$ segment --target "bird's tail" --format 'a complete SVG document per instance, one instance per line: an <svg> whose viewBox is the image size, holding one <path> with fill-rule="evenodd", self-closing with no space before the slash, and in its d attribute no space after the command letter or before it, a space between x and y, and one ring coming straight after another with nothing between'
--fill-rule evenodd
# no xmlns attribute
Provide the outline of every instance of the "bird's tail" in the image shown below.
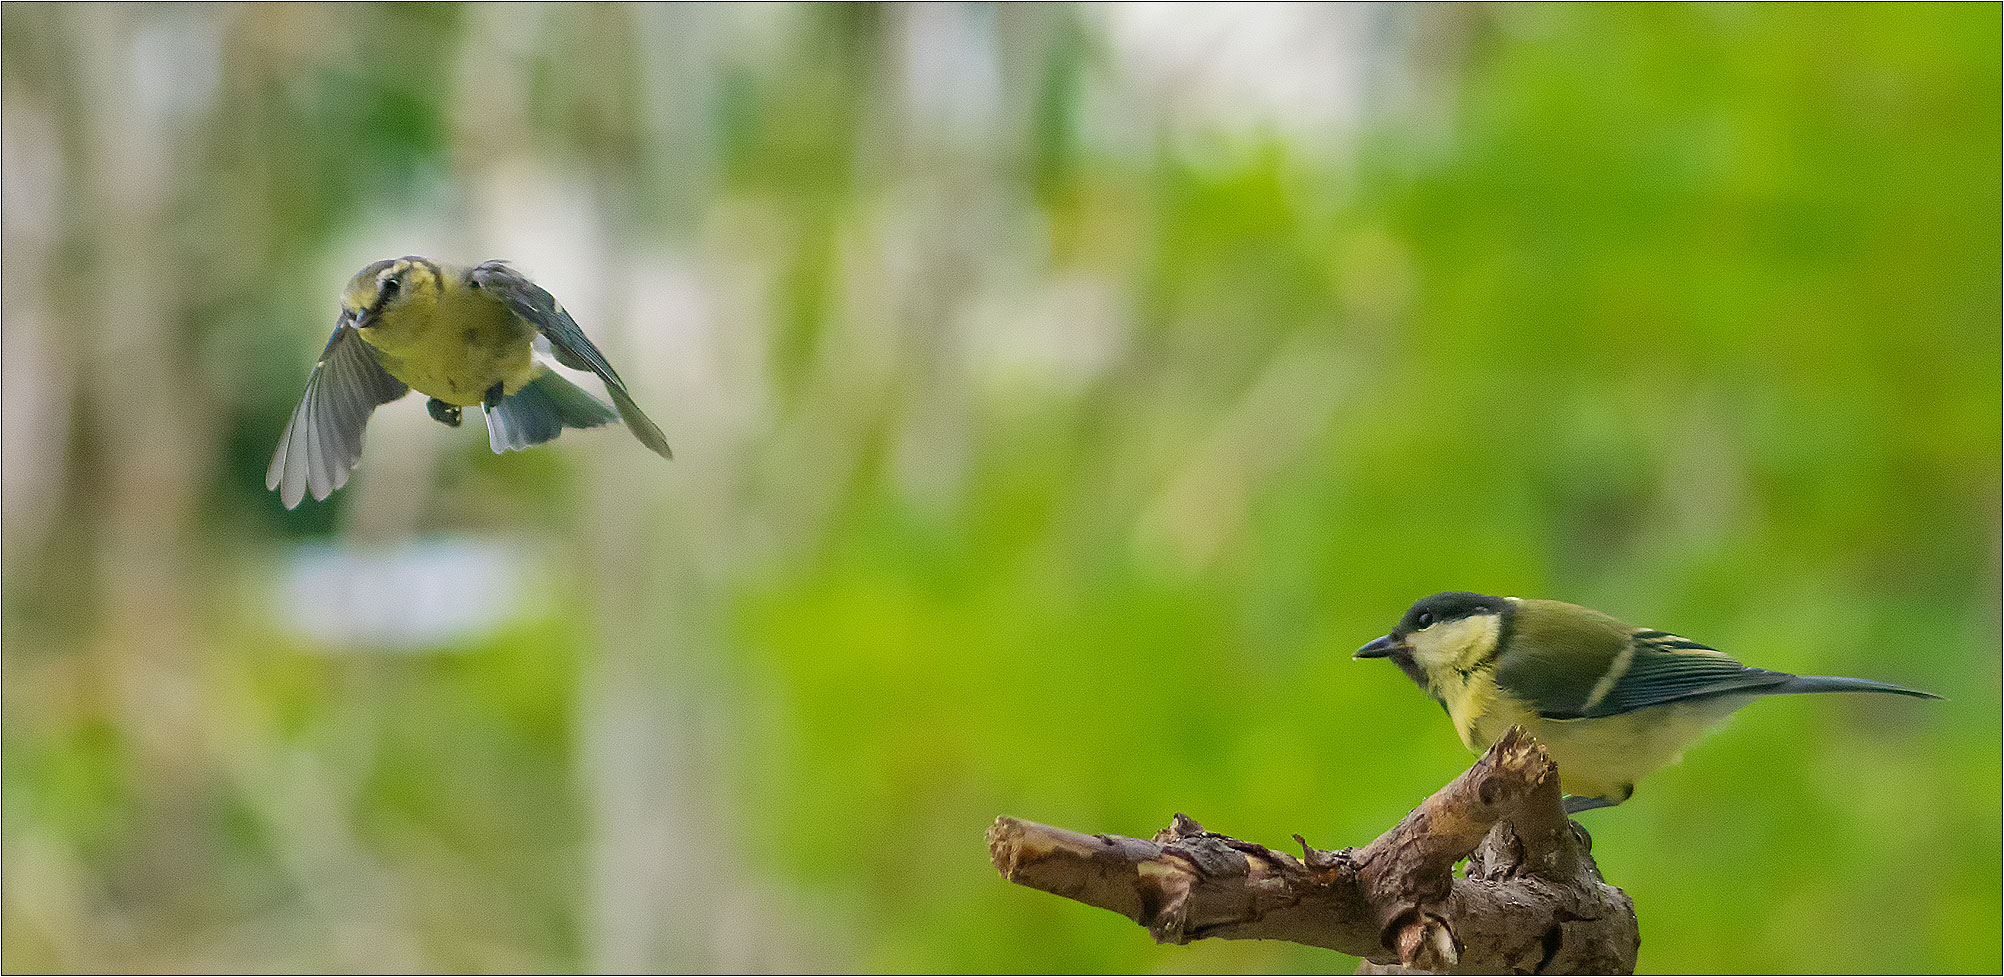
<svg viewBox="0 0 2004 977"><path fill-rule="evenodd" d="M521 450L557 437L565 427L590 428L608 423L617 416L611 408L553 370L545 370L515 393L504 398L496 406L484 408L493 452L498 454L508 450Z"/></svg>
<svg viewBox="0 0 2004 977"><path fill-rule="evenodd" d="M1940 696L1892 684L1857 678L1830 676L1790 676L1788 680L1770 689L1762 690L1765 694L1776 695L1833 692L1867 692L1890 693L1939 700Z"/></svg>

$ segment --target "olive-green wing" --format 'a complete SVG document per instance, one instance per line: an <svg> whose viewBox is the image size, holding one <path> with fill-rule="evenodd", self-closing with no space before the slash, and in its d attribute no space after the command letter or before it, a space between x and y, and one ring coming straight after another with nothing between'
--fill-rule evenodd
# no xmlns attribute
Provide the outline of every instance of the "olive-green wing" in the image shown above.
<svg viewBox="0 0 2004 977"><path fill-rule="evenodd" d="M311 373L305 391L287 425L267 473L267 488L277 490L288 510L299 505L309 488L316 500L323 500L345 483L361 457L364 427L376 407L405 395L409 387L389 374L344 317L330 338Z"/></svg>
<svg viewBox="0 0 2004 977"><path fill-rule="evenodd" d="M1590 609L1559 601L1518 600L1509 614L1495 678L1502 690L1547 718L1577 718L1587 714L1602 678L1623 659L1634 630L1626 624Z"/></svg>
<svg viewBox="0 0 2004 977"><path fill-rule="evenodd" d="M1748 667L1718 650L1666 632L1634 629L1600 613L1555 601L1520 601L1512 617L1508 648L1499 660L1496 680L1503 690L1549 719L1601 718L1665 704L1733 692L1779 691L1796 677Z"/></svg>
<svg viewBox="0 0 2004 977"><path fill-rule="evenodd" d="M650 449L667 458L672 458L672 453L662 433L631 398L618 374L568 313L551 294L502 262L490 261L472 268L468 279L470 286L496 295L518 316L529 323L548 339L557 362L566 366L595 373L604 382L618 412L634 436Z"/></svg>

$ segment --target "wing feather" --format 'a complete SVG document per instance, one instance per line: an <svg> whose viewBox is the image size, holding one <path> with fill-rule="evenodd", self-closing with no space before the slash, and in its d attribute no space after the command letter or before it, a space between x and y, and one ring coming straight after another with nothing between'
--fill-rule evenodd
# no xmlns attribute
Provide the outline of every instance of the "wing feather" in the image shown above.
<svg viewBox="0 0 2004 977"><path fill-rule="evenodd" d="M267 488L277 490L286 508L295 508L309 491L320 501L344 485L361 456L364 429L375 408L403 396L409 387L388 374L344 318L336 327L313 370L300 402L289 420L267 474Z"/></svg>
<svg viewBox="0 0 2004 977"><path fill-rule="evenodd" d="M1603 718L1654 706L1738 691L1778 688L1793 679L1791 675L1748 667L1718 650L1667 632L1636 629L1604 614L1560 602L1521 600L1512 616L1509 649L1498 661L1496 680L1504 692L1549 719Z"/></svg>
<svg viewBox="0 0 2004 977"><path fill-rule="evenodd" d="M1587 715L1591 717L1604 717L1660 705L1738 691L1754 691L1785 684L1795 677L1789 674L1748 667L1718 650L1674 635L1655 631L1640 631L1634 638L1633 664Z"/></svg>
<svg viewBox="0 0 2004 977"><path fill-rule="evenodd" d="M515 314L532 325L548 341L556 361L571 368L590 371L602 379L623 421L638 440L662 457L673 458L664 435L631 398L618 374L571 316L551 294L503 262L489 261L475 267L469 274L469 283L500 298Z"/></svg>

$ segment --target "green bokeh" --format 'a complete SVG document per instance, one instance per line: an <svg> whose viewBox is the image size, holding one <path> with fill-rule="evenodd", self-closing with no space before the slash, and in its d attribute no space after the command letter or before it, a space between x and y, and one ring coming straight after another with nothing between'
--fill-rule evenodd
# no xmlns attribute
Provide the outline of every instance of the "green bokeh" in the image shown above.
<svg viewBox="0 0 2004 977"><path fill-rule="evenodd" d="M2000 235L2000 10L1994 5L1420 7L1316 10L1379 59L1355 132L1249 123L1157 91L1122 13L1014 7L6 7L4 11L8 460L40 473L8 482L4 587L5 966L9 971L767 969L914 972L1332 972L1353 962L1281 943L1155 946L1127 920L999 881L981 841L995 815L1145 837L1179 811L1249 841L1362 845L1469 762L1447 722L1393 669L1348 657L1423 594L1452 588L1571 599L1792 672L1864 675L1946 694L1944 703L1835 695L1763 702L1643 784L1629 805L1585 816L1605 876L1636 898L1646 972L1991 972L2000 960ZM468 430L445 434L417 485L370 497L400 434L378 419L356 486L289 514L258 483L357 247L490 249L563 231L565 207L583 213L575 301L679 451L668 473L616 433L497 458ZM536 598L498 629L416 654L333 653L288 627L277 580L310 542L368 549L431 536L515 540ZM657 892L637 865L676 872Z"/></svg>

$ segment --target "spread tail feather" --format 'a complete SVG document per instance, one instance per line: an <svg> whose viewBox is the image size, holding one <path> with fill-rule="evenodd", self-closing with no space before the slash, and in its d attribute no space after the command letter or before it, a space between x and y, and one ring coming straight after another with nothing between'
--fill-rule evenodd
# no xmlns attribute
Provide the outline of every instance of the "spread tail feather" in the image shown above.
<svg viewBox="0 0 2004 977"><path fill-rule="evenodd" d="M545 371L519 390L491 407L484 407L492 450L498 454L508 450L521 450L557 437L565 427L590 428L608 423L617 416L612 409L554 371Z"/></svg>
<svg viewBox="0 0 2004 977"><path fill-rule="evenodd" d="M1832 692L1873 692L1898 694L1930 699L1940 699L1940 696L1892 684L1857 678L1833 676L1790 676L1788 680L1770 689L1762 690L1765 694L1775 695Z"/></svg>

